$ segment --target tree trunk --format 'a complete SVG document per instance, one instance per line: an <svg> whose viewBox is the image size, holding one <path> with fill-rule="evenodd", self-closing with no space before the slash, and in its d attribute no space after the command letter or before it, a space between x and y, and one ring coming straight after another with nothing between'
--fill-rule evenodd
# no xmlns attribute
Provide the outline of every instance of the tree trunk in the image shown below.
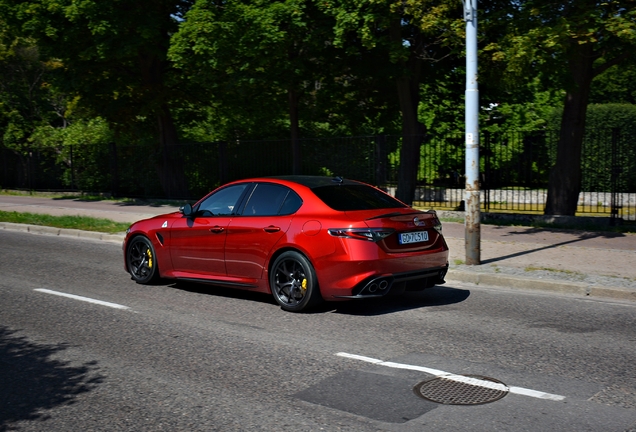
<svg viewBox="0 0 636 432"><path fill-rule="evenodd" d="M396 193L396 198L409 205L413 203L417 180L417 176L420 159L420 148L424 127L418 120L417 115L417 108L419 101L419 95L418 81L408 77L402 77L397 80L398 92L402 115L402 145L400 151L400 164L398 178L398 185ZM414 91L412 87L416 87L418 90Z"/></svg>
<svg viewBox="0 0 636 432"><path fill-rule="evenodd" d="M189 192L185 175L183 159L178 143L177 132L169 108L164 104L157 116L159 132L160 151L161 153L160 158L157 162L157 169L162 187L167 198L174 198L184 199L189 198Z"/></svg>
<svg viewBox="0 0 636 432"><path fill-rule="evenodd" d="M400 109L402 116L402 145L400 151L400 164L398 176L398 184L396 194L396 198L409 205L413 203L417 181L417 177L420 159L420 147L425 130L424 125L418 121L418 107L420 98L419 91L419 86L422 62L416 55L411 54L411 58L403 63L403 75L397 78L397 87ZM396 22L392 27L392 38L394 43L403 43L401 33L401 22Z"/></svg>
<svg viewBox="0 0 636 432"><path fill-rule="evenodd" d="M550 175L545 213L547 215L575 215L581 186L581 163L582 147L585 130L586 114L591 84L594 77L593 64L595 58L592 45L588 43L579 45L577 40L573 40L570 48L569 59L569 70L572 83L566 94L563 114L561 123L556 162Z"/></svg>

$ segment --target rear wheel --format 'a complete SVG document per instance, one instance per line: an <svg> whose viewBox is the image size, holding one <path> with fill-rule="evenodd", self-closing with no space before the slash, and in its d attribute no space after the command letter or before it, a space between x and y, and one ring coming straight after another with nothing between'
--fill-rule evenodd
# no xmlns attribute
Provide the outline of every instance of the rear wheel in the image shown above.
<svg viewBox="0 0 636 432"><path fill-rule="evenodd" d="M126 255L127 267L132 277L132 279L141 284L148 284L158 279L158 270L155 251L149 239L143 236L137 236L131 240L128 246Z"/></svg>
<svg viewBox="0 0 636 432"><path fill-rule="evenodd" d="M289 251L282 253L275 261L269 276L270 288L275 300L283 309L288 311L297 312L304 310L318 303L321 299L320 293L314 268L307 258L303 255L295 251Z"/></svg>

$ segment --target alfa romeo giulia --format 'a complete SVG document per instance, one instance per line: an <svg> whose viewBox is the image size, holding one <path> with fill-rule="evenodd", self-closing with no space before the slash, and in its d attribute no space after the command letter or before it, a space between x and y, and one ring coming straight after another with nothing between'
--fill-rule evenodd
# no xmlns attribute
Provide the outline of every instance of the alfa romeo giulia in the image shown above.
<svg viewBox="0 0 636 432"><path fill-rule="evenodd" d="M449 250L442 234L441 224L435 212L417 210L403 203L376 187L349 179L311 176L282 176L249 179L231 182L216 189L193 205L187 204L179 211L136 222L127 231L123 246L125 269L138 284L149 284L160 278L198 282L270 293L278 304L286 311L302 311L322 301L337 301L377 297L423 289L443 283L448 267Z"/></svg>

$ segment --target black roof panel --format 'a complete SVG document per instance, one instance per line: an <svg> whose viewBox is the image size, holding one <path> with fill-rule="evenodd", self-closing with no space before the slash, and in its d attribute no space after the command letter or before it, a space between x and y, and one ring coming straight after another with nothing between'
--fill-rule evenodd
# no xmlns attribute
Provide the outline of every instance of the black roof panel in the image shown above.
<svg viewBox="0 0 636 432"><path fill-rule="evenodd" d="M358 185L361 183L353 180L343 179L339 177L318 176L300 175L289 175L287 176L274 176L269 178L289 181L297 183L312 189L317 187L330 186L339 184L348 185Z"/></svg>

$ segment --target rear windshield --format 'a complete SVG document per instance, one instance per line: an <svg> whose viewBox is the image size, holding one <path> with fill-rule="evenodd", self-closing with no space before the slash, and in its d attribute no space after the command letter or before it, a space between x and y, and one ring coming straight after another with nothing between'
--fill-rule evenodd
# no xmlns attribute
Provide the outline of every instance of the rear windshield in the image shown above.
<svg viewBox="0 0 636 432"><path fill-rule="evenodd" d="M371 210L375 209L396 208L405 208L404 204L398 201L389 195L382 192L375 188L365 185L330 185L313 188L312 191L327 205L333 209L339 211Z"/></svg>

